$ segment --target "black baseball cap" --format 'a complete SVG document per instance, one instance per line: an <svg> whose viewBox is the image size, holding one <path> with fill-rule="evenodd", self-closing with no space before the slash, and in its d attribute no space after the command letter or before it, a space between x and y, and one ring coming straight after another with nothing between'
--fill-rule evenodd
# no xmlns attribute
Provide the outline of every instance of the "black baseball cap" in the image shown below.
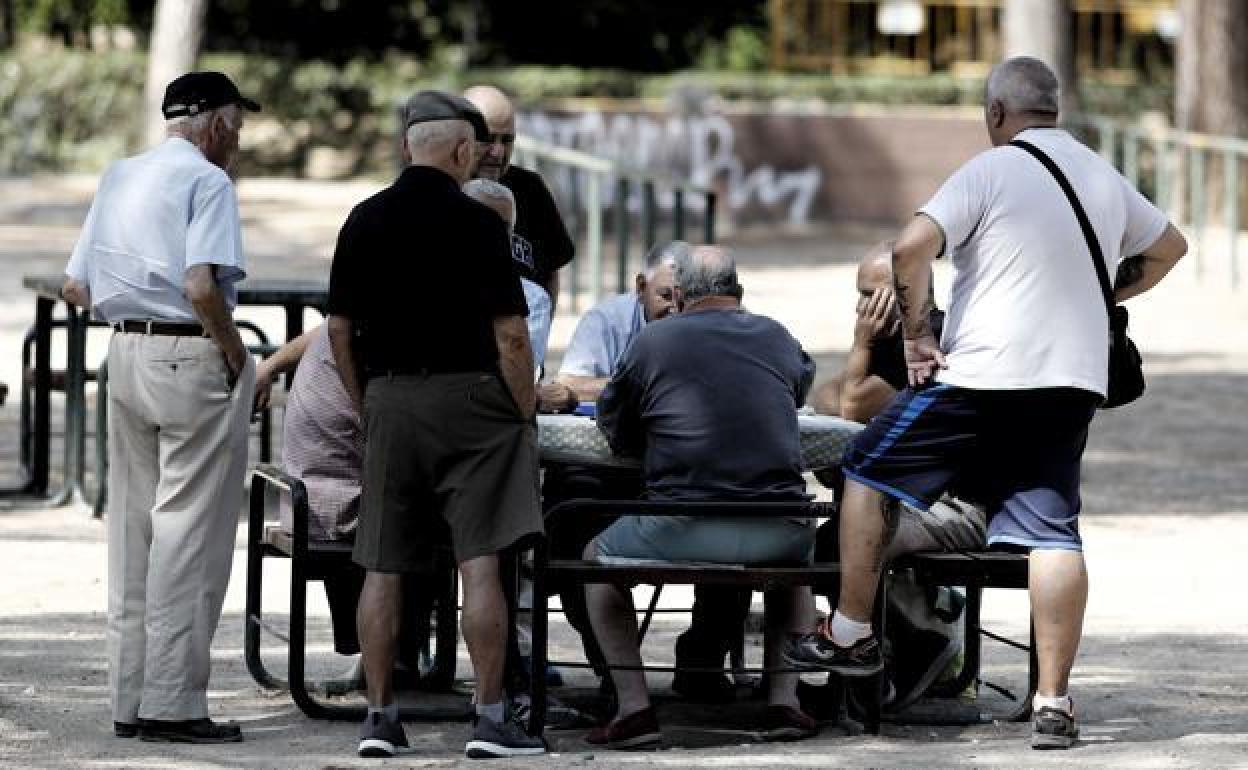
<svg viewBox="0 0 1248 770"><path fill-rule="evenodd" d="M229 105L237 105L251 111L260 111L260 106L253 100L242 96L233 82L223 73L211 71L185 73L172 81L167 86L162 104L162 113L166 119L184 116L193 116L205 111Z"/></svg>
<svg viewBox="0 0 1248 770"><path fill-rule="evenodd" d="M460 96L436 90L424 90L416 93L407 100L403 112L405 129L417 123L444 120L464 120L471 124L477 141L486 141L489 131L483 115L472 103Z"/></svg>

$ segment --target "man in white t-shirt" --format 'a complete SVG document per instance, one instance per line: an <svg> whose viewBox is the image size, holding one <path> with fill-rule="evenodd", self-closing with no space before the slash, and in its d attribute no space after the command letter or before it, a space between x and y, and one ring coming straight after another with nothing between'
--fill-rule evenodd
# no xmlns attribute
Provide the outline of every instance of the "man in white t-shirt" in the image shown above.
<svg viewBox="0 0 1248 770"><path fill-rule="evenodd" d="M1039 668L1032 742L1034 748L1067 748L1079 734L1066 687L1081 633L1088 584L1078 529L1080 464L1091 418L1106 394L1108 319L1096 272L1072 206L1045 165L1010 140L1025 140L1049 156L1069 179L1089 217L1110 273L1116 269L1115 300L1120 302L1157 285L1187 250L1182 235L1108 163L1057 127L1058 83L1052 71L1041 61L1022 56L1000 63L988 77L984 114L993 147L957 170L898 237L893 252L896 297L903 316L904 347L910 386L854 440L844 459L846 482L840 520L841 591L828 636L793 637L785 656L792 663L853 676L869 675L881 669L880 649L869 624L885 546L896 530L903 502L925 510L946 490L984 506L989 515L988 544L1030 553L1030 591ZM955 280L940 342L927 323L931 260L951 253Z"/></svg>

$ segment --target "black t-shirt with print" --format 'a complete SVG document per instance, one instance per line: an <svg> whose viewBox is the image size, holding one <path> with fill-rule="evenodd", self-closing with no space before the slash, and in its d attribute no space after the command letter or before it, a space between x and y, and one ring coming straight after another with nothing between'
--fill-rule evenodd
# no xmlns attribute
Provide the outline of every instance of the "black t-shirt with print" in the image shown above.
<svg viewBox="0 0 1248 770"><path fill-rule="evenodd" d="M521 276L545 286L553 273L574 259L575 246L556 207L554 199L539 174L511 164L499 181L511 190L516 201L516 221L512 243L512 253Z"/></svg>
<svg viewBox="0 0 1248 770"><path fill-rule="evenodd" d="M351 319L366 373L498 371L498 358L492 321L500 316L527 315L528 309L510 251L506 225L494 211L464 195L453 177L430 166L410 166L392 185L355 206L339 233L330 276L328 313Z"/></svg>

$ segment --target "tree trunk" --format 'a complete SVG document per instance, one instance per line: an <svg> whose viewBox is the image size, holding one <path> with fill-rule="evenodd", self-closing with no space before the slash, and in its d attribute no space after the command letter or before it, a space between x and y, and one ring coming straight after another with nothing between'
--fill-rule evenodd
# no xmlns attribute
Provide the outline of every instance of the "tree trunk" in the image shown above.
<svg viewBox="0 0 1248 770"><path fill-rule="evenodd" d="M165 89L169 82L192 69L198 56L207 6L206 0L157 0L149 48L149 59L144 104L145 143L149 147L164 138L164 121L160 108Z"/></svg>
<svg viewBox="0 0 1248 770"><path fill-rule="evenodd" d="M1066 114L1073 114L1078 108L1077 85L1074 70L1074 47L1072 37L1070 0L1006 0L1003 11L1004 49L1006 57L1026 55L1040 59L1052 67L1058 77L1061 88L1061 111Z"/></svg>
<svg viewBox="0 0 1248 770"><path fill-rule="evenodd" d="M1248 9L1238 0L1179 0L1182 26L1177 54L1176 89L1176 125L1182 129L1212 134L1248 136L1248 79L1244 76L1248 63L1248 49L1242 44L1248 37Z"/></svg>

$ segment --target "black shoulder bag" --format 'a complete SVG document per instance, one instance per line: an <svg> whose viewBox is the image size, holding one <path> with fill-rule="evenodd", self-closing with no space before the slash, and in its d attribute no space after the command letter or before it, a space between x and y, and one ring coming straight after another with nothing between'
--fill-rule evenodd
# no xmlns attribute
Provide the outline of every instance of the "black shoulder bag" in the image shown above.
<svg viewBox="0 0 1248 770"><path fill-rule="evenodd" d="M1024 150L1046 167L1062 189L1073 209L1087 243L1101 288L1109 319L1109 364L1107 397L1100 407L1107 409L1127 404L1139 398L1145 389L1141 357L1134 343L1127 335L1128 313L1127 308L1114 304L1112 288L1100 246L1086 214L1068 180L1052 159L1031 143L1015 138L1009 144Z"/></svg>

